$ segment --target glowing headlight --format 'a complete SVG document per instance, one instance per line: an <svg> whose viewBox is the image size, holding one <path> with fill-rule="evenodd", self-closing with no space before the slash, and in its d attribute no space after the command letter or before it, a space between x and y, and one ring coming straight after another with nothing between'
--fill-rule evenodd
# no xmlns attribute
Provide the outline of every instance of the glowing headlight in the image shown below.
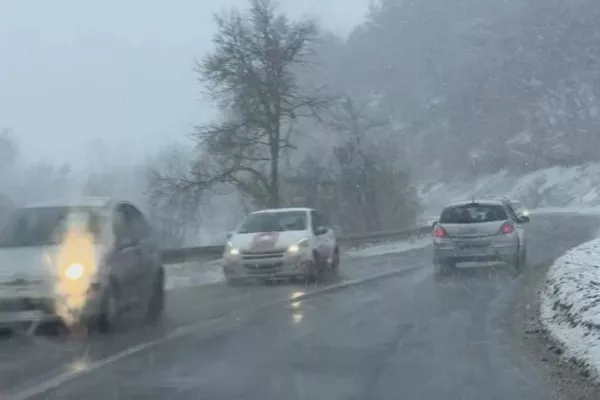
<svg viewBox="0 0 600 400"><path fill-rule="evenodd" d="M225 254L229 256L235 256L239 255L240 252L238 248L234 248L231 242L228 242L226 245Z"/></svg>
<svg viewBox="0 0 600 400"><path fill-rule="evenodd" d="M290 253L297 253L301 251L303 249L308 248L308 240L309 239L306 238L302 239L296 243L288 247L287 251Z"/></svg>
<svg viewBox="0 0 600 400"><path fill-rule="evenodd" d="M71 265L65 270L65 274L68 279L73 280L77 280L83 277L84 273L84 269L83 265L76 263Z"/></svg>

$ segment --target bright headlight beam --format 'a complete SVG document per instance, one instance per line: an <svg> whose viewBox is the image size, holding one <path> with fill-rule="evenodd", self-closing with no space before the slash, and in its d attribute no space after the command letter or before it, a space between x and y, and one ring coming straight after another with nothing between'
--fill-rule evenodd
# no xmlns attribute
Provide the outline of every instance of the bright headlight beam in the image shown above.
<svg viewBox="0 0 600 400"><path fill-rule="evenodd" d="M229 251L229 254L234 256L239 254L239 249L235 248L231 248Z"/></svg>
<svg viewBox="0 0 600 400"><path fill-rule="evenodd" d="M68 279L73 280L77 280L84 276L84 269L83 265L76 263L71 265L65 270L65 274Z"/></svg>
<svg viewBox="0 0 600 400"><path fill-rule="evenodd" d="M290 253L298 253L302 246L302 248L307 247L308 243L308 241L305 237L304 239L302 239L296 243L289 246L287 250Z"/></svg>

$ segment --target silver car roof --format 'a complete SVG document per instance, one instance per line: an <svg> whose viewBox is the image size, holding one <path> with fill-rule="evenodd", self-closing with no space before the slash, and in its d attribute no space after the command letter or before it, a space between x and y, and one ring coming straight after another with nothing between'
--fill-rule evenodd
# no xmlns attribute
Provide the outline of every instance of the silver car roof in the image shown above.
<svg viewBox="0 0 600 400"><path fill-rule="evenodd" d="M472 200L467 200L451 203L444 208L463 206L471 204L475 204L496 205L500 205L502 206L506 204L506 200L500 199L470 199Z"/></svg>
<svg viewBox="0 0 600 400"><path fill-rule="evenodd" d="M106 208L111 206L117 202L109 197L99 197L83 196L81 197L70 198L62 199L58 199L51 201L41 202L29 204L19 208L30 208L53 207L83 207L102 208Z"/></svg>

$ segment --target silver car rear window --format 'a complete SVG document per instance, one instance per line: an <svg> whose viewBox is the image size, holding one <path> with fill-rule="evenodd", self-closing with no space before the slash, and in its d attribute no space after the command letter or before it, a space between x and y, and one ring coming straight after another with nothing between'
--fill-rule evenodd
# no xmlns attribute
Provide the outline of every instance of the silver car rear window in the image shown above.
<svg viewBox="0 0 600 400"><path fill-rule="evenodd" d="M492 204L478 204L476 203L449 207L443 210L440 220L440 223L453 224L464 224L490 222L507 220L508 216L503 206Z"/></svg>

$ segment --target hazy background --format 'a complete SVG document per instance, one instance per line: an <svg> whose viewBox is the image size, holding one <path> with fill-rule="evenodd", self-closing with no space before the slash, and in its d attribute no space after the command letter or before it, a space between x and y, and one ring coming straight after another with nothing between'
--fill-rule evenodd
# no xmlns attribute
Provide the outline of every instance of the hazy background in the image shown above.
<svg viewBox="0 0 600 400"><path fill-rule="evenodd" d="M246 0L203 1L199 0L106 0L99 2L75 0L0 0L0 127L11 127L21 146L21 154L29 159L50 158L58 162L69 162L74 166L87 167L87 157L94 157L89 141L101 139L113 158L119 160L138 160L150 151L175 140L184 140L192 126L212 118L211 106L201 97L201 89L192 70L194 61L211 48L211 38L214 31L213 14L231 6L246 7ZM294 16L310 14L318 17L327 28L343 36L364 18L370 0L313 0L299 1L285 0L280 2L282 9Z"/></svg>
<svg viewBox="0 0 600 400"><path fill-rule="evenodd" d="M567 2L560 0L412 0L321 0L301 1L281 0L280 9L293 19L308 13L323 23L316 52L318 66L297 78L303 88L323 87L339 101L328 111L337 126L298 120L296 150L281 162L283 203L318 207L351 233L410 226L424 207L433 210L449 198L450 185L468 197L482 187L492 187L495 194L510 195L534 206L566 205L574 197L599 199L596 180L576 190L561 184L556 196L547 194L549 182L568 175L570 181L595 174L591 164L600 163L600 27L600 2L594 0ZM228 228L249 208L235 195L212 198L201 195L205 207L197 210L197 221L176 213L182 208L169 197L152 207L148 171L169 169L175 160L183 171L203 156L186 137L193 129L216 116L193 72L194 62L212 48L213 14L228 7L246 8L247 0L229 0L221 2L116 0L94 3L77 0L48 1L0 0L0 129L9 128L11 140L0 141L0 193L19 203L69 192L112 195L134 200L170 229L164 237L177 237L180 242L196 243ZM428 196L437 199L436 207L426 206ZM527 181L515 191L511 187L523 177Z"/></svg>

